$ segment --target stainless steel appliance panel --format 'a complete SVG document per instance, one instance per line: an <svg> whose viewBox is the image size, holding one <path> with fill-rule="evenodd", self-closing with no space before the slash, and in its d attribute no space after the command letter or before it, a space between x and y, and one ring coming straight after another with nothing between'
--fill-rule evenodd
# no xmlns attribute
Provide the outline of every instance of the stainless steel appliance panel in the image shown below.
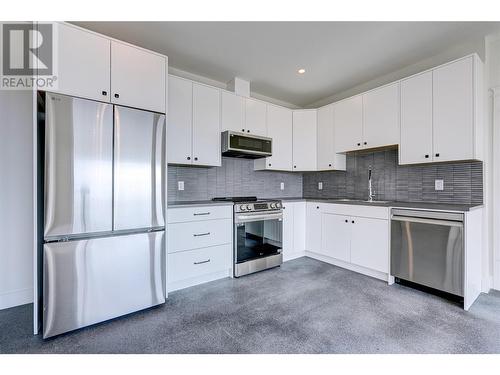
<svg viewBox="0 0 500 375"><path fill-rule="evenodd" d="M47 243L44 245L43 264L43 337L45 338L103 321L165 302L164 280L165 276L164 231L75 241Z"/></svg>
<svg viewBox="0 0 500 375"><path fill-rule="evenodd" d="M393 210L391 225L391 274L402 279L460 296L464 296L464 241L463 218L462 214L420 211L413 216L410 211L406 212Z"/></svg>
<svg viewBox="0 0 500 375"><path fill-rule="evenodd" d="M164 226L164 196L163 181L166 168L165 159L165 116L160 114L130 108L115 106L114 172L114 230L156 227Z"/></svg>
<svg viewBox="0 0 500 375"><path fill-rule="evenodd" d="M113 111L111 105L67 96L47 93L45 113L45 162L44 197L45 211L44 236L47 237L95 232L108 231L112 230L112 173L113 141Z"/></svg>

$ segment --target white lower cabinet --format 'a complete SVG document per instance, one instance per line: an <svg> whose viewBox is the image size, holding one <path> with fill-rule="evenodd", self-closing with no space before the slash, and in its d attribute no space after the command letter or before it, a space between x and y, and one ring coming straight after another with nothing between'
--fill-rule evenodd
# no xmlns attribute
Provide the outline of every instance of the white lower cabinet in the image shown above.
<svg viewBox="0 0 500 375"><path fill-rule="evenodd" d="M321 228L322 236L321 249L320 253L327 256L347 262L350 262L350 246L352 229L349 218L341 215L329 214L323 214L321 220Z"/></svg>
<svg viewBox="0 0 500 375"><path fill-rule="evenodd" d="M356 205L307 202L306 245L306 255L371 276L387 280L389 271L389 208L383 207L375 207Z"/></svg>
<svg viewBox="0 0 500 375"><path fill-rule="evenodd" d="M300 201L302 202L283 202L283 237L282 244L283 260L285 261L304 256L304 253L306 245L306 202Z"/></svg>
<svg viewBox="0 0 500 375"><path fill-rule="evenodd" d="M351 241L350 262L357 265L385 273L389 273L389 225L387 220L379 219L357 217L351 219L352 224Z"/></svg>
<svg viewBox="0 0 500 375"><path fill-rule="evenodd" d="M168 292L229 276L232 274L232 258L233 246L232 235L233 231L232 220L232 206L209 206L168 208L167 243L167 284Z"/></svg>

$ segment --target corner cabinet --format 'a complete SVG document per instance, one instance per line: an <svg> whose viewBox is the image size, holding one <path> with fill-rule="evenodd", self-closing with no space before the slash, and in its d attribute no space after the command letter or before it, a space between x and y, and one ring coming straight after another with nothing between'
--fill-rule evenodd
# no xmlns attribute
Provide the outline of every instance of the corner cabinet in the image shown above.
<svg viewBox="0 0 500 375"><path fill-rule="evenodd" d="M335 137L335 142L336 152L345 152L396 145L400 143L399 92L399 81L341 101L335 104L334 109Z"/></svg>
<svg viewBox="0 0 500 375"><path fill-rule="evenodd" d="M286 108L273 105L267 105L266 117L267 119L267 137L272 138L272 156L270 157L257 159L254 162L254 170L270 170L293 171L293 151L292 110Z"/></svg>
<svg viewBox="0 0 500 375"><path fill-rule="evenodd" d="M317 109L312 110L293 110L293 171L315 171L317 167Z"/></svg>
<svg viewBox="0 0 500 375"><path fill-rule="evenodd" d="M334 105L330 105L319 108L317 111L317 171L338 170L346 170L346 156L341 154L336 153L334 138L335 140L334 131Z"/></svg>
<svg viewBox="0 0 500 375"><path fill-rule="evenodd" d="M169 75L169 93L168 97L169 109L167 132L167 161L171 164L179 164L203 166L221 166L220 135L220 91L212 87L195 83L189 80Z"/></svg>
<svg viewBox="0 0 500 375"><path fill-rule="evenodd" d="M482 137L481 101L482 63L477 55L471 55L401 81L401 131L400 164L412 164L434 162L442 162L464 160L482 160Z"/></svg>

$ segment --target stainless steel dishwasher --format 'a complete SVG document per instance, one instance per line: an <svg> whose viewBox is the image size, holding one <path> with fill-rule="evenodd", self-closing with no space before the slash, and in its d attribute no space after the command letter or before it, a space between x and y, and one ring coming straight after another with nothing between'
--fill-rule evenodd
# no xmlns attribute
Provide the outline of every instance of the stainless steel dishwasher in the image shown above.
<svg viewBox="0 0 500 375"><path fill-rule="evenodd" d="M392 209L391 220L391 274L397 278L463 297L464 293L464 217L463 213L412 210L402 209Z"/></svg>

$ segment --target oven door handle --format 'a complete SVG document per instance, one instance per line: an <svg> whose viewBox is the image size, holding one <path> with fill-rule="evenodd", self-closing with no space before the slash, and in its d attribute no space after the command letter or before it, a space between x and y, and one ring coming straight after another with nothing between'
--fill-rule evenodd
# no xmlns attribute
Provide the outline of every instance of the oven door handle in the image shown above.
<svg viewBox="0 0 500 375"><path fill-rule="evenodd" d="M271 220L276 219L280 219L284 218L282 213L278 213L276 214L261 214L241 215L237 215L235 218L235 223L250 222L254 221Z"/></svg>

